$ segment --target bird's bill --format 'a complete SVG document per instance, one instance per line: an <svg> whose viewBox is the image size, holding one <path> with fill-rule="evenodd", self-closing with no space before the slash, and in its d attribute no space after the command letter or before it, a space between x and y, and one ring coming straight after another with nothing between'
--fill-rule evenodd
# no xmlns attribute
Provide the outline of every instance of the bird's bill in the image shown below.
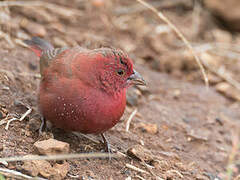
<svg viewBox="0 0 240 180"><path fill-rule="evenodd" d="M141 85L146 86L146 83L142 76L137 72L138 71L133 70L133 74L127 79L131 81L131 84L136 85Z"/></svg>

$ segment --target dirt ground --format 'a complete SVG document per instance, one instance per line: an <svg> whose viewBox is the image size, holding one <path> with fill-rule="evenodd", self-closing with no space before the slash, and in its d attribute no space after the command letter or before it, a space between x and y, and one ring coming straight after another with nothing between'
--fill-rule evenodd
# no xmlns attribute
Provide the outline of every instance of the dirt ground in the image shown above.
<svg viewBox="0 0 240 180"><path fill-rule="evenodd" d="M128 95L128 105L120 123L106 133L107 138L113 147L124 154L131 148L140 149L138 159L130 155L124 158L108 160L104 159L80 159L66 160L70 167L64 179L165 179L196 179L200 180L215 179L235 179L240 173L239 139L240 115L240 93L235 82L240 80L239 72L240 64L237 46L240 41L240 34L233 34L218 23L204 7L195 5L190 1L149 1L160 10L180 29L193 45L199 56L204 59L210 83L209 90L205 87L200 71L190 52L186 49L184 45L168 27L154 15L135 1L79 0L51 0L46 2L51 4L26 4L22 6L0 7L0 18L1 22L0 43L0 119L5 120L15 116L19 117L27 111L27 107L33 108L33 112L22 121L12 121L6 131L6 124L0 125L0 157L20 156L37 153L32 145L37 141L51 137L69 143L71 153L97 152L101 151L102 147L83 137L79 137L54 128L48 131L42 136L37 135L40 122L37 105L38 86L40 81L38 58L28 49L22 46L21 40L37 35L43 37L53 43L56 47L80 45L89 48L95 48L104 46L120 48L128 53L133 60L136 68L143 76L148 84L147 88L130 88ZM0 163L0 167L18 171L24 174L30 174L24 170L22 160L5 165ZM125 131L127 121L132 112L138 110L131 122L129 132ZM127 163L144 170L143 173L129 168ZM49 179L59 179L52 175Z"/></svg>

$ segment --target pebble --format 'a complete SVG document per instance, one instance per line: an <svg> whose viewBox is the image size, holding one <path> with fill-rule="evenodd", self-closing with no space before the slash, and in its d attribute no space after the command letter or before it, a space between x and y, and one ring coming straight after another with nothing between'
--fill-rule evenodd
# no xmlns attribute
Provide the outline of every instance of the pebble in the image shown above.
<svg viewBox="0 0 240 180"><path fill-rule="evenodd" d="M20 24L21 26L21 27L34 36L38 36L43 37L45 36L47 32L44 26L40 24L26 20L22 20L24 21Z"/></svg>
<svg viewBox="0 0 240 180"><path fill-rule="evenodd" d="M150 134L157 134L158 130L158 128L157 124L147 123L142 123L142 122L138 124L137 127L138 128L142 130L142 132L146 132Z"/></svg>
<svg viewBox="0 0 240 180"><path fill-rule="evenodd" d="M49 140L38 141L34 143L34 147L37 149L40 154L48 155L59 154L64 154L69 152L69 147L70 147L68 143L60 141L53 139L47 139Z"/></svg>

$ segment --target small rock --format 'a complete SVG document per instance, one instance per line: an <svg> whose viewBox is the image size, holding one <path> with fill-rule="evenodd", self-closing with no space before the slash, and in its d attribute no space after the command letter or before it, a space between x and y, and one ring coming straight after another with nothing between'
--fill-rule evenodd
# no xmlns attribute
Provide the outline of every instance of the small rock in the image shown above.
<svg viewBox="0 0 240 180"><path fill-rule="evenodd" d="M34 143L34 147L37 149L40 154L49 155L53 154L57 154L61 153L64 154L69 152L69 144L65 142L60 141L53 139L49 139L47 140L39 141Z"/></svg>
<svg viewBox="0 0 240 180"><path fill-rule="evenodd" d="M213 29L215 30L212 30L211 34L212 34L217 42L230 43L232 42L232 36L229 31L226 31L218 29Z"/></svg>
<svg viewBox="0 0 240 180"><path fill-rule="evenodd" d="M191 124L192 122L192 124L197 122L200 120L198 118L194 117L184 117L182 120L186 123Z"/></svg>
<svg viewBox="0 0 240 180"><path fill-rule="evenodd" d="M63 164L57 164L57 163L52 167L56 170L57 174L55 175L56 179L63 179L65 178L67 174L70 169L70 167L69 163L65 161Z"/></svg>
<svg viewBox="0 0 240 180"><path fill-rule="evenodd" d="M190 137L188 137L188 141L198 140L199 141L208 141L209 137L209 133L210 135L209 131L208 131L204 129L195 129L197 130L193 129L188 129L187 131L187 135Z"/></svg>
<svg viewBox="0 0 240 180"><path fill-rule="evenodd" d="M221 78L213 74L209 73L208 74L208 79L210 84L214 85L221 82L223 80Z"/></svg>
<svg viewBox="0 0 240 180"><path fill-rule="evenodd" d="M36 176L40 174L41 175L44 177L52 179L56 179L56 180L60 179L64 179L68 172L70 168L70 165L66 161L62 164L57 164L57 163L52 166L48 161L44 160L35 160L31 161L25 161L22 167L28 174L35 177ZM30 156L32 155L27 155Z"/></svg>
<svg viewBox="0 0 240 180"><path fill-rule="evenodd" d="M105 3L104 0L92 0L91 2L93 6L97 7L98 8L103 7Z"/></svg>
<svg viewBox="0 0 240 180"><path fill-rule="evenodd" d="M57 47L63 47L68 46L66 42L62 39L58 37L54 37L53 40L53 44Z"/></svg>
<svg viewBox="0 0 240 180"><path fill-rule="evenodd" d="M144 147L140 145L136 145L132 147L131 147L127 150L127 154L132 157L144 162L147 162L148 164L152 164L154 160L155 159L150 151L144 148L142 148Z"/></svg>
<svg viewBox="0 0 240 180"><path fill-rule="evenodd" d="M32 176L36 176L40 173L41 175L45 177L49 177L53 174L55 174L55 170L54 170L49 162L45 160L35 160L31 161L25 161L22 167L28 174Z"/></svg>
<svg viewBox="0 0 240 180"><path fill-rule="evenodd" d="M180 160L180 158L176 153L163 151L159 151L158 153L163 157L173 158L176 159Z"/></svg>
<svg viewBox="0 0 240 180"><path fill-rule="evenodd" d="M224 22L227 26L233 30L235 30L239 31L240 29L240 14L239 10L240 6L240 1L236 0L230 0L226 1L218 0L204 0L205 7L211 10L212 14L216 15L216 17L221 18L222 22Z"/></svg>
<svg viewBox="0 0 240 180"><path fill-rule="evenodd" d="M20 112L26 112L24 111L28 110L28 105L18 99L15 99L14 101L14 105L17 107Z"/></svg>
<svg viewBox="0 0 240 180"><path fill-rule="evenodd" d="M27 125L27 129L29 129L29 130L34 132L38 130L39 129L41 124L40 120L34 119L35 118L31 119L30 119Z"/></svg>
<svg viewBox="0 0 240 180"><path fill-rule="evenodd" d="M137 129L138 128L142 130L142 132L146 132L152 134L156 134L158 132L158 128L157 124L145 123L140 123L137 125Z"/></svg>
<svg viewBox="0 0 240 180"><path fill-rule="evenodd" d="M173 98L175 99L179 99L179 98L181 94L182 93L180 89L175 89L173 92Z"/></svg>
<svg viewBox="0 0 240 180"><path fill-rule="evenodd" d="M34 139L31 137L33 136L29 137L26 137L26 142L31 144L34 143Z"/></svg>
<svg viewBox="0 0 240 180"><path fill-rule="evenodd" d="M53 23L49 24L49 28L57 31L61 33L65 33L66 31L65 27L60 23L56 22L57 23Z"/></svg>
<svg viewBox="0 0 240 180"><path fill-rule="evenodd" d="M26 20L23 20L21 24L20 24L22 28L23 28L27 31L34 36L38 36L43 37L45 36L47 31L46 31L45 27L40 24L38 24L34 22L29 21L25 19Z"/></svg>
<svg viewBox="0 0 240 180"><path fill-rule="evenodd" d="M168 162L167 160L163 159L164 160L159 160L155 161L152 165L157 169L162 170L160 171L165 171L169 169L171 166Z"/></svg>
<svg viewBox="0 0 240 180"><path fill-rule="evenodd" d="M82 174L80 179L84 179L89 180L99 179L100 178L96 176L92 171L88 170L84 172L83 175Z"/></svg>
<svg viewBox="0 0 240 180"><path fill-rule="evenodd" d="M215 87L217 91L221 93L227 97L228 97L235 100L240 101L240 94L238 90L233 87L229 84L225 82L221 82L223 83L218 83Z"/></svg>
<svg viewBox="0 0 240 180"><path fill-rule="evenodd" d="M219 67L221 60L221 58L215 55L208 52L204 52L200 54L200 58L204 60L206 64L207 63L209 66L214 67Z"/></svg>

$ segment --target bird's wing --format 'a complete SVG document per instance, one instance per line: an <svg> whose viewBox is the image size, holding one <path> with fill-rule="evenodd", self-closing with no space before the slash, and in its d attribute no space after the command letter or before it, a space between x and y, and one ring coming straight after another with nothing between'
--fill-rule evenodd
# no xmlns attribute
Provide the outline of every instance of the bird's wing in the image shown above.
<svg viewBox="0 0 240 180"><path fill-rule="evenodd" d="M62 47L64 48L60 48L50 49L44 50L43 49L42 54L40 58L40 70L41 76L45 68L47 68L54 59L60 54L66 50L70 48L67 47Z"/></svg>
<svg viewBox="0 0 240 180"><path fill-rule="evenodd" d="M60 54L64 51L68 49L67 47L59 48L54 48L52 44L45 40L38 37L34 37L30 40L24 40L25 43L33 50L36 55L40 57L40 70L41 76L45 68L47 68L51 62L53 60Z"/></svg>

